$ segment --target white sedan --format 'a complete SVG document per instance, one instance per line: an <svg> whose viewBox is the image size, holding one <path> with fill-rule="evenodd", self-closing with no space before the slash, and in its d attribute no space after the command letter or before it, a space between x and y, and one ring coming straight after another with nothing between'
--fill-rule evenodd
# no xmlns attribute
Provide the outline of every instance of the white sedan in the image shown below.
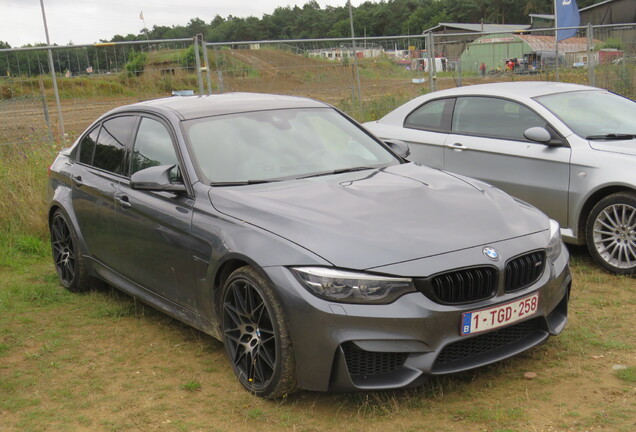
<svg viewBox="0 0 636 432"><path fill-rule="evenodd" d="M593 87L553 82L514 82L477 85L434 92L414 99L391 112L378 121L366 123L365 127L382 139L405 141L411 149L410 160L434 167L484 180L539 208L560 223L564 240L573 244L587 244L593 258L606 269L614 273L634 275L636 267L636 101Z"/></svg>

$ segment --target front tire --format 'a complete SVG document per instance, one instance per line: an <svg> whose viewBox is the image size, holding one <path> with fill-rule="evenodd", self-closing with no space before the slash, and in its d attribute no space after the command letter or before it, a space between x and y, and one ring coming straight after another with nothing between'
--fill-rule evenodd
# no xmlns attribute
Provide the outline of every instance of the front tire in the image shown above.
<svg viewBox="0 0 636 432"><path fill-rule="evenodd" d="M636 195L632 192L620 192L605 197L596 204L589 215L586 227L586 241L590 252L595 261L608 271L623 275L634 275L636 271Z"/></svg>
<svg viewBox="0 0 636 432"><path fill-rule="evenodd" d="M251 267L242 267L233 272L224 285L222 296L222 331L226 353L234 371L241 384L249 391L260 397L274 399L294 392L296 388L295 367L290 335L285 322L281 305L275 295L271 284L262 273Z"/></svg>

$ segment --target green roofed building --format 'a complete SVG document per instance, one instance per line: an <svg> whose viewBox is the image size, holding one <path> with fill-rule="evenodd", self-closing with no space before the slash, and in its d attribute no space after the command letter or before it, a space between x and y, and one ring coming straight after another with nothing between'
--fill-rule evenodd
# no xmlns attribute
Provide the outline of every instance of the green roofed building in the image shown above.
<svg viewBox="0 0 636 432"><path fill-rule="evenodd" d="M461 66L463 71L479 72L481 63L485 64L488 71L499 68L504 69L508 59L517 59L523 71L532 71L539 70L549 65L554 66L556 57L555 38L550 36L505 34L493 34L478 38L467 46L461 55ZM582 37L574 37L559 42L558 53L560 63L565 64L565 53L583 52L587 50L587 39Z"/></svg>

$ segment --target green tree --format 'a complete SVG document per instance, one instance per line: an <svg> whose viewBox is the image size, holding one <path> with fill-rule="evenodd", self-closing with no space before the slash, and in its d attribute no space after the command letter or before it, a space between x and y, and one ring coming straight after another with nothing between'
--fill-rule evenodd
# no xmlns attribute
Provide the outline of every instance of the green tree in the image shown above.
<svg viewBox="0 0 636 432"><path fill-rule="evenodd" d="M209 28L207 24L201 19L197 17L190 20L188 24L186 25L185 29L189 34L189 35L193 37L197 34L205 34L208 28Z"/></svg>
<svg viewBox="0 0 636 432"><path fill-rule="evenodd" d="M125 68L129 76L139 75L143 72L146 60L147 54L143 52L139 51L130 51L128 54L128 61L125 65Z"/></svg>

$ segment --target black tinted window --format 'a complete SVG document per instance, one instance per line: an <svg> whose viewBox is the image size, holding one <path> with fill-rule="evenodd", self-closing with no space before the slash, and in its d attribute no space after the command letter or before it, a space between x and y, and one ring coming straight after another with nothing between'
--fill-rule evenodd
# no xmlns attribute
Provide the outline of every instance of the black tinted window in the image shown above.
<svg viewBox="0 0 636 432"><path fill-rule="evenodd" d="M81 142L79 146L79 162L87 164L92 164L93 156L99 131L99 127L97 127L84 137Z"/></svg>
<svg viewBox="0 0 636 432"><path fill-rule="evenodd" d="M410 128L429 130L448 130L449 126L447 120L450 116L450 113L452 109L453 99L445 99L441 100L436 100L423 105L411 113L406 119L404 125L405 127Z"/></svg>
<svg viewBox="0 0 636 432"><path fill-rule="evenodd" d="M537 126L547 128L546 122L534 112L519 103L503 99L483 97L466 97L457 99L453 119L453 131L482 136L491 136L519 140L525 140L523 133L529 128Z"/></svg>
<svg viewBox="0 0 636 432"><path fill-rule="evenodd" d="M105 121L102 125L97 142L93 163L94 166L117 174L123 174L125 149L127 143L130 136L134 120L132 116L119 117Z"/></svg>
<svg viewBox="0 0 636 432"><path fill-rule="evenodd" d="M171 165L178 164L178 160L176 154L169 131L161 122L148 118L142 118L135 142L132 159L132 169L131 174L148 167L163 165Z"/></svg>

